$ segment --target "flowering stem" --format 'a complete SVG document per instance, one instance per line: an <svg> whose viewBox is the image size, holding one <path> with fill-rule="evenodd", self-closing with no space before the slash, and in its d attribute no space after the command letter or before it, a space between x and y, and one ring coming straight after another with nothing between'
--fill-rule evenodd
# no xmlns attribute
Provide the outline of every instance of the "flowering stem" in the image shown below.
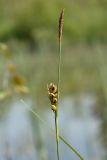
<svg viewBox="0 0 107 160"><path fill-rule="evenodd" d="M59 94L60 86L60 82L61 68L61 40L59 40L59 56L58 69L58 86L57 84L58 88L58 100L57 104L58 102L57 106L57 110L55 112L55 123L56 133L56 137L57 151L57 159L59 160L59 134L58 121L58 113L59 99Z"/></svg>
<svg viewBox="0 0 107 160"><path fill-rule="evenodd" d="M59 33L59 54L58 69L58 85L57 83L58 91L58 97L57 108L55 112L55 123L56 133L56 137L57 151L57 159L59 160L59 135L58 120L58 113L59 101L59 97L60 85L60 81L61 77L60 79L61 73L61 44L62 34L63 22L64 10L62 10L60 14L59 21L59 29L58 27L59 31L58 29Z"/></svg>
<svg viewBox="0 0 107 160"><path fill-rule="evenodd" d="M55 111L55 124L56 134L56 138L57 150L57 159L59 160L60 159L59 156L59 135L58 122L58 113L59 112Z"/></svg>

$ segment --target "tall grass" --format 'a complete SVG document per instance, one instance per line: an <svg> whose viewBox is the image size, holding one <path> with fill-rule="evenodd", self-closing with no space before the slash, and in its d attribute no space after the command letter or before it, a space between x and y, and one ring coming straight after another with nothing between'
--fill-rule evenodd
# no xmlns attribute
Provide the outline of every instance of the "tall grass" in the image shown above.
<svg viewBox="0 0 107 160"><path fill-rule="evenodd" d="M61 50L61 44L62 36L63 22L64 10L62 10L59 17L59 25L58 29L59 37L59 54L58 69L58 77L57 86L52 83L50 83L50 85L48 87L48 93L51 104L51 107L54 112L55 116L55 121L56 137L57 153L57 160L60 160L59 151L60 153L59 148L59 134L58 119L58 113L59 101L60 85L61 68L61 53L62 55Z"/></svg>
<svg viewBox="0 0 107 160"><path fill-rule="evenodd" d="M58 121L58 112L59 100L60 86L61 72L61 54L62 54L61 50L62 36L63 22L64 10L62 10L60 14L59 21L59 29L58 27L59 31L59 57L58 72L58 85L57 83L58 89L58 95L57 110L55 112L55 120L56 134L57 149L57 156L58 160L59 160L59 136Z"/></svg>
<svg viewBox="0 0 107 160"><path fill-rule="evenodd" d="M60 94L60 89L61 73L61 56L62 52L61 52L62 36L63 22L64 10L62 10L59 17L59 30L58 28L59 36L59 53L58 68L58 76L57 85L55 85L55 84L51 82L47 87L48 87L48 95L50 100L52 112L53 110L55 117L55 128L56 138L57 154L57 160L60 160L60 152L59 143L59 139L65 143L78 157L80 160L84 160L83 158L76 149L69 144L61 135L59 135L58 117L59 100ZM37 113L31 109L28 110L30 111L43 123L47 126L49 125L41 118L42 117L37 114L39 113ZM22 99L21 102L26 106L27 106L25 102ZM52 131L54 130L49 127Z"/></svg>
<svg viewBox="0 0 107 160"><path fill-rule="evenodd" d="M75 152L76 155L82 160L83 160L83 159L79 153L67 142L66 141L63 137L59 136L59 132L58 119L58 113L60 93L60 89L61 73L61 59L62 53L61 49L62 41L62 36L63 24L64 14L64 10L62 10L59 17L59 26L58 30L59 34L59 54L58 69L58 76L57 87L55 84L51 83L50 84L48 87L48 93L51 104L51 108L53 111L55 115L55 121L56 137L57 153L57 160L60 160L60 153L59 142L59 138L74 152Z"/></svg>

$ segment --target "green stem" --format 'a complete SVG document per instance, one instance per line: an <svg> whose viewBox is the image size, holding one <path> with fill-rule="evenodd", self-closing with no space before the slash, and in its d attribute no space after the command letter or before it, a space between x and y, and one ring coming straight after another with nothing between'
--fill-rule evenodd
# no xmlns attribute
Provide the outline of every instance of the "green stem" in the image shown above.
<svg viewBox="0 0 107 160"><path fill-rule="evenodd" d="M61 73L61 40L59 40L59 55L58 68L58 99L59 101L59 97L60 85Z"/></svg>
<svg viewBox="0 0 107 160"><path fill-rule="evenodd" d="M56 138L57 150L57 159L59 160L60 159L59 156L59 136L58 123L58 115L57 114L58 112L56 110L55 115L55 124L56 134Z"/></svg>
<svg viewBox="0 0 107 160"><path fill-rule="evenodd" d="M76 149L75 151L75 148L70 145L63 137L59 135L60 140L62 140L74 153L81 159L79 160L84 160L84 159L79 153Z"/></svg>
<svg viewBox="0 0 107 160"><path fill-rule="evenodd" d="M29 111L33 113L31 114L34 114L36 118L37 117L46 127L50 128L51 131L54 131L47 123L44 119L42 119L40 115L32 109L28 107L28 106L22 98L21 100L20 100ZM74 147L69 144L61 135L59 135L59 139L63 141L65 144L66 145L78 156L79 159L80 157L80 160L84 160L84 159L79 153L75 148L74 150Z"/></svg>
<svg viewBox="0 0 107 160"><path fill-rule="evenodd" d="M57 103L57 109L55 113L55 123L56 133L56 137L57 151L57 159L59 160L60 159L59 156L59 134L58 121L58 114L59 100L59 96L60 86L60 82L61 68L61 40L59 40L59 55L58 68L58 85L57 83L58 91L58 103L57 101L58 105Z"/></svg>

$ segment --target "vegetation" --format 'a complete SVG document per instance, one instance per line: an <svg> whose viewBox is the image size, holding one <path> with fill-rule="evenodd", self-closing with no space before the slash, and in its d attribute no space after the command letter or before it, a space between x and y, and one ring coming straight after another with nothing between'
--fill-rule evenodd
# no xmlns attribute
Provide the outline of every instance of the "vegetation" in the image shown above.
<svg viewBox="0 0 107 160"><path fill-rule="evenodd" d="M2 90L0 93L0 100L4 100L4 99L14 95L15 91L17 93L28 93L29 90L28 89L25 85L25 78L17 73L16 66L15 64L11 62L12 60L12 55L10 50L8 46L4 44L1 43L0 46L1 51L4 55L5 63L5 67L3 79ZM58 79L57 86L55 86L52 82L48 87L48 94L51 104L51 108L53 111L55 115L55 125L56 135L57 153L57 160L60 160L59 141L59 139L63 141L80 159L83 160L83 159L79 153L67 142L66 141L63 137L59 135L58 118L59 96L60 88L60 81L61 63L61 48L62 32L63 18L64 14L64 10L62 10L62 11L59 18L59 53L58 70ZM41 120L37 114L31 109L29 110ZM21 99L21 100L26 106L26 103Z"/></svg>
<svg viewBox="0 0 107 160"><path fill-rule="evenodd" d="M57 64L59 63L58 58L58 47L56 42L56 38L58 27L56 27L57 17L56 19L58 13L61 8L65 7L66 12L65 16L64 33L63 49L64 53L62 56L62 75L67 75L61 77L61 93L62 97L66 95L85 93L97 94L99 103L99 107L100 108L96 107L96 113L101 116L102 124L102 133L104 141L107 142L107 133L106 126L107 122L106 118L107 112L107 103L106 105L107 97L107 87L106 81L107 77L105 71L107 67L105 61L107 57L106 53L107 49L106 43L107 41L107 2L104 0L96 0L84 1L86 0L76 1L48 0L42 1L44 0L18 0L0 0L0 42L6 42L10 47L9 51L12 55L8 58L4 55L3 47L0 51L0 82L4 81L5 66L10 75L12 74L10 72L11 68L18 77L11 76L11 79L9 79L10 86L9 90L5 90L7 92L2 92L3 88L4 89L2 83L0 86L1 91L0 94L0 99L10 96L12 90L15 94L19 94L20 91L28 92L28 87L30 91L29 97L34 100L33 102L35 106L35 96L38 106L44 106L48 103L46 87L46 84L51 82L51 80L57 82ZM21 83L19 86L19 80L21 77ZM105 142L105 147L107 145ZM6 64L9 62L9 65ZM27 78L27 82L25 82Z"/></svg>
<svg viewBox="0 0 107 160"><path fill-rule="evenodd" d="M66 39L71 41L69 42L86 42L86 41L91 43L98 40L102 42L106 42L107 38L107 34L106 30L107 26L107 19L106 21L107 14L106 9L107 11L107 2L104 0L93 0L87 1L89 0L74 1L50 0L52 1L47 0L43 1L44 0L19 0L17 3L17 0L5 0L7 1L0 0L0 40L8 40L14 38L22 40L23 39L34 41L39 45L42 43L46 43L50 41L51 45L56 42L56 36L54 35L57 31L56 26L57 13L59 12L60 8L64 6L66 11L65 19L66 19L64 28L65 38Z"/></svg>

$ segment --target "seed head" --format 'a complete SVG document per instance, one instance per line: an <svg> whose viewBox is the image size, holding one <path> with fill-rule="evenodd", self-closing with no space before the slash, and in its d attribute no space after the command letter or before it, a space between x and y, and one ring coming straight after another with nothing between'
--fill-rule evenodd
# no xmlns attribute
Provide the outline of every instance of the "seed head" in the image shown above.
<svg viewBox="0 0 107 160"><path fill-rule="evenodd" d="M55 94L57 91L57 86L52 83L50 83L48 87L48 92L51 93Z"/></svg>
<svg viewBox="0 0 107 160"><path fill-rule="evenodd" d="M61 41L62 33L63 26L64 14L64 9L63 9L60 14L59 19L59 41Z"/></svg>
<svg viewBox="0 0 107 160"><path fill-rule="evenodd" d="M50 83L48 86L48 96L51 103L51 109L55 112L57 108L58 94L57 86L53 83Z"/></svg>

